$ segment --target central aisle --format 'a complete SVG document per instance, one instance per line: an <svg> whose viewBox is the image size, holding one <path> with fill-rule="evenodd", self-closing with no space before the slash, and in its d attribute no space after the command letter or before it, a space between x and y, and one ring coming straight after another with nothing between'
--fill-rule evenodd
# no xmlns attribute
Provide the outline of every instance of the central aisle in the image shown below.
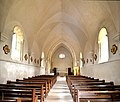
<svg viewBox="0 0 120 102"><path fill-rule="evenodd" d="M68 87L66 81L66 77L57 77L57 81L50 91L46 99L45 98L45 102L73 102L73 100Z"/></svg>

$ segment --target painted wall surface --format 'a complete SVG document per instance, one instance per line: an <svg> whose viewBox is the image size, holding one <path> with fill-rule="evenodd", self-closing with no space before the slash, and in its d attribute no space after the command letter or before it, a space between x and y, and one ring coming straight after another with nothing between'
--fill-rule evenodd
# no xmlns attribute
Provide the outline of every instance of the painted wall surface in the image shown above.
<svg viewBox="0 0 120 102"><path fill-rule="evenodd" d="M114 61L110 61L105 63L97 64L92 65L81 68L81 75L85 75L96 78L103 79L107 81L112 81L116 84L120 84L120 60L116 60Z"/></svg>
<svg viewBox="0 0 120 102"><path fill-rule="evenodd" d="M39 71L40 69L41 68L30 65L18 63L8 61L0 60L0 83L5 83L8 81L6 80L11 80L22 79L26 77L29 77L37 75L41 72Z"/></svg>

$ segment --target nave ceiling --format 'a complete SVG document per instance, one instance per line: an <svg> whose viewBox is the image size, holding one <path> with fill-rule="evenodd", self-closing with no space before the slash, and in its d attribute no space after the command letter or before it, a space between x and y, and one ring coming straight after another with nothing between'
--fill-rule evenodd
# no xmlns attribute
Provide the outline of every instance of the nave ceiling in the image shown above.
<svg viewBox="0 0 120 102"><path fill-rule="evenodd" d="M95 0L91 1L85 0L0 0L0 11L0 31L7 35L5 36L10 36L10 32L12 35L12 28L16 25L14 24L21 26L25 35L24 35L27 41L28 45L28 49L31 50L34 45L38 46L39 51L41 53L43 49L47 54L51 48L55 49L54 47L57 45L65 46L66 48L71 46L75 51L77 53L79 53L79 51L84 52L86 44L90 43L91 49L94 49L95 42L98 36L98 33L101 27L108 27L112 25L112 29L116 30L113 32L119 32L119 28L118 26L120 23L115 18L119 18L120 14L118 11L120 8L120 2L118 1L99 1Z"/></svg>

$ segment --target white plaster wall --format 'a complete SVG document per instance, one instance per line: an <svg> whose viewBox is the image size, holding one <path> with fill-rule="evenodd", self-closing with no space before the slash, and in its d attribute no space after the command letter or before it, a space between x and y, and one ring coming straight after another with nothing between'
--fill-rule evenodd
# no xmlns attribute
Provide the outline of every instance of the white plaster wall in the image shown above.
<svg viewBox="0 0 120 102"><path fill-rule="evenodd" d="M7 80L12 80L21 79L27 77L38 75L40 72L39 70L41 69L38 67L37 67L30 65L19 63L13 62L2 60L0 60L0 83L6 83Z"/></svg>
<svg viewBox="0 0 120 102"><path fill-rule="evenodd" d="M105 79L107 81L112 81L116 84L120 84L120 60L114 60L116 61L111 61L104 63L99 64L95 64L88 66L84 66L86 67L81 68L81 75L91 76L92 77L101 79Z"/></svg>
<svg viewBox="0 0 120 102"><path fill-rule="evenodd" d="M40 67L40 75L45 75L45 67Z"/></svg>

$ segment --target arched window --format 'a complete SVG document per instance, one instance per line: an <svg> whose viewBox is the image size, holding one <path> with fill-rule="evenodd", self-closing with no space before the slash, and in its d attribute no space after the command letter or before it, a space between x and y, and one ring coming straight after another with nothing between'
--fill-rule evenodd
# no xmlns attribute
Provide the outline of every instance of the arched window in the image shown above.
<svg viewBox="0 0 120 102"><path fill-rule="evenodd" d="M41 67L44 67L44 52L42 52L41 59Z"/></svg>
<svg viewBox="0 0 120 102"><path fill-rule="evenodd" d="M102 28L99 33L98 41L99 49L99 63L106 62L107 62L109 57L108 50L108 36L106 28Z"/></svg>
<svg viewBox="0 0 120 102"><path fill-rule="evenodd" d="M13 30L12 41L12 47L11 58L17 60L22 60L23 56L24 40L23 37L23 33L20 27L19 26L15 26Z"/></svg>
<svg viewBox="0 0 120 102"><path fill-rule="evenodd" d="M80 68L83 67L82 57L83 58L81 51L80 54Z"/></svg>
<svg viewBox="0 0 120 102"><path fill-rule="evenodd" d="M60 59L64 59L65 58L65 54L61 53L60 52L59 57Z"/></svg>

